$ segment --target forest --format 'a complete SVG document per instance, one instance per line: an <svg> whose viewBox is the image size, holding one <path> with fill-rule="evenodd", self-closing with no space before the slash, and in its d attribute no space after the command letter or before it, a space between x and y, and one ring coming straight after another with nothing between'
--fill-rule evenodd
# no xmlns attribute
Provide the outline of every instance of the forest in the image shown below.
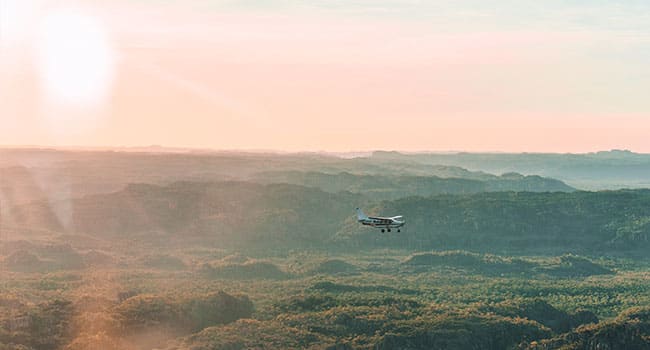
<svg viewBox="0 0 650 350"><path fill-rule="evenodd" d="M603 158L643 164L645 155L617 153L582 155L541 155L411 154L380 153L350 156L323 154L276 154L270 153L65 150L24 148L0 150L0 349L32 350L143 349L189 350L272 349L650 349L650 193L622 168L619 179L623 187L604 180L597 191L576 181L576 170L532 173L521 159L567 164L580 159L595 170L610 174L613 168ZM407 223L401 232L385 233L357 224L354 207L362 207L370 215L403 215ZM521 169L494 169L498 164L516 164Z"/></svg>

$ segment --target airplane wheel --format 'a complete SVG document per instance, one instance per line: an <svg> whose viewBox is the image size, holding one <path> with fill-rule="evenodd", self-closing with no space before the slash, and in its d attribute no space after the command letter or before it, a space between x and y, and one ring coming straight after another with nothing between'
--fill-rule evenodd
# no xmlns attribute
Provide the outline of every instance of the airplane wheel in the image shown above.
<svg viewBox="0 0 650 350"><path fill-rule="evenodd" d="M384 233L386 231L383 229L381 229L381 232Z"/></svg>
<svg viewBox="0 0 650 350"><path fill-rule="evenodd" d="M388 232L391 232L391 229L387 229Z"/></svg>
<svg viewBox="0 0 650 350"><path fill-rule="evenodd" d="M399 228L397 231L398 233L402 231L400 230Z"/></svg>

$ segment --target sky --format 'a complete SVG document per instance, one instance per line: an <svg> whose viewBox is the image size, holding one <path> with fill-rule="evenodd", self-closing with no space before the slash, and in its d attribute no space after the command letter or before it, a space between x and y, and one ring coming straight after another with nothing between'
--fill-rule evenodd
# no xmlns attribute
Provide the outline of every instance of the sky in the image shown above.
<svg viewBox="0 0 650 350"><path fill-rule="evenodd" d="M650 1L562 0L346 0L262 0L110 0L0 0L0 145L91 146L150 146L297 151L362 151L378 149L416 151L588 152L618 148L650 153L650 18Z"/></svg>

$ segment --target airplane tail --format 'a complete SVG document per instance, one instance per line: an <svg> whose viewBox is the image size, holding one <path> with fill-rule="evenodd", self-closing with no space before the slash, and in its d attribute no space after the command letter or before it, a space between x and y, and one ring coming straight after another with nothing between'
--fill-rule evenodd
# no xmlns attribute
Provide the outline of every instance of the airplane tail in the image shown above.
<svg viewBox="0 0 650 350"><path fill-rule="evenodd" d="M356 208L357 216L357 217L359 221L361 220L368 219L367 215L359 208Z"/></svg>

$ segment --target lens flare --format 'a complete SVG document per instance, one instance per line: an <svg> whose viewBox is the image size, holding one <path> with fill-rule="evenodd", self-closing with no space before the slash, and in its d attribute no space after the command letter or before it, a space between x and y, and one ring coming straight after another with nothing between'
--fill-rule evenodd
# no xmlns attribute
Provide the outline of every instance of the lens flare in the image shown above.
<svg viewBox="0 0 650 350"><path fill-rule="evenodd" d="M100 103L106 96L112 81L114 68L114 54L106 31L99 21L92 17L81 12L73 10L66 10L53 13L46 17L41 28L37 44L37 54L41 81L47 96L51 101L67 105L86 107Z"/></svg>

